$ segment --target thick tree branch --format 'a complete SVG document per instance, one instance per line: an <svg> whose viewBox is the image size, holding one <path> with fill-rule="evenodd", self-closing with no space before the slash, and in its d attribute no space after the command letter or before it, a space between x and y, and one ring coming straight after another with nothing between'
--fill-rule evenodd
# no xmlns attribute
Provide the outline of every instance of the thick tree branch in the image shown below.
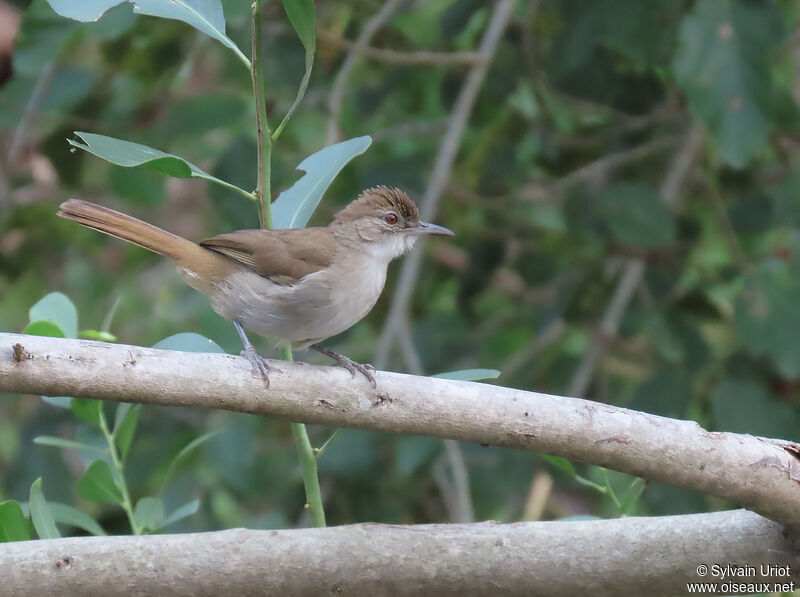
<svg viewBox="0 0 800 597"><path fill-rule="evenodd" d="M267 531L237 529L213 533L135 537L88 537L11 543L0 546L0 568L3 572L3 592L8 595L136 596L141 595L201 596L222 595L444 595L663 595L686 594L690 582L722 582L714 566L753 567L757 573L763 563L788 568L788 576L756 574L747 578L727 578L739 582L800 583L800 553L789 546L777 524L749 512L740 510L698 515L582 521L406 526L363 524L322 529ZM705 577L696 572L701 564L709 567Z"/></svg>
<svg viewBox="0 0 800 597"><path fill-rule="evenodd" d="M675 420L589 401L487 385L380 372L376 375L377 389L342 369L279 361L268 391L245 358L230 355L186 353L88 341L0 333L0 391L57 396L69 395L129 402L227 409L293 421L439 437L544 452L721 497L783 523L800 524L800 445L739 434L706 432L696 422Z"/></svg>

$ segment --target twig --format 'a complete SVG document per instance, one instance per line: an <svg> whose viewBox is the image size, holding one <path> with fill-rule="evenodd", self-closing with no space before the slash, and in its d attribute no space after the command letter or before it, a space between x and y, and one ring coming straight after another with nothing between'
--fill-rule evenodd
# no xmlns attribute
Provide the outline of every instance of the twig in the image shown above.
<svg viewBox="0 0 800 597"><path fill-rule="evenodd" d="M336 76L332 85L328 103L329 115L326 132L326 145L332 145L340 139L338 121L349 76L357 60L363 51L368 45L375 34L404 0L387 0L382 6L380 10L366 22L356 41L348 52Z"/></svg>
<svg viewBox="0 0 800 597"><path fill-rule="evenodd" d="M318 26L317 31L318 38L324 42L333 46L347 50L365 58L393 64L420 65L471 65L480 63L484 58L478 53L472 52L399 51L366 46L358 48L358 42L352 42Z"/></svg>
<svg viewBox="0 0 800 597"><path fill-rule="evenodd" d="M627 260L619 282L608 304L591 343L583 357L568 387L567 394L575 396L582 396L586 391L598 359L610 341L615 335L622 317L644 272L645 266L644 260L639 257Z"/></svg>
<svg viewBox="0 0 800 597"><path fill-rule="evenodd" d="M715 181L708 178L704 178L705 187L708 191L708 195L715 213L719 227L721 230L725 239L731 259L743 272L749 271L751 267L740 246L717 185Z"/></svg>
<svg viewBox="0 0 800 597"><path fill-rule="evenodd" d="M596 333L568 387L568 394L574 396L584 395L590 383L597 361L611 338L616 335L618 327L636 288L640 282L645 270L645 261L639 257L627 260L619 282L601 320ZM700 123L695 123L686 136L684 144L675 156L660 188L661 199L673 210L677 205L681 186L701 149L705 135L705 129Z"/></svg>
<svg viewBox="0 0 800 597"><path fill-rule="evenodd" d="M106 417L102 409L99 409L99 426L108 446L108 451L116 476L115 480L122 497L122 502L120 505L127 515L131 529L134 535L139 535L145 531L137 522L134 513L134 506L131 499L124 473L124 464L117 447L116 441L114 436L109 428Z"/></svg>
<svg viewBox="0 0 800 597"><path fill-rule="evenodd" d="M583 183L595 186L601 185L606 177L614 170L650 156L677 143L683 137L679 135L666 135L646 142L632 148L606 155L565 175L548 185L543 185L537 182L527 185L520 194L521 199L532 201L538 201L549 197L560 198L567 191L577 184Z"/></svg>
<svg viewBox="0 0 800 597"><path fill-rule="evenodd" d="M448 118L441 118L431 121L423 121L419 122L413 121L390 127L371 133L374 143L397 138L409 137L415 135L431 135L436 134L446 129Z"/></svg>
<svg viewBox="0 0 800 597"><path fill-rule="evenodd" d="M476 98L512 12L515 0L499 0L495 5L490 21L480 45L479 53L484 59L472 67L460 91L454 106L447 131L439 147L432 173L425 194L419 204L421 219L429 219L435 214L442 192L446 186L470 114ZM404 260L397 286L384 327L377 346L375 360L379 367L385 368L391 347L399 328L403 324L408 305L419 274L422 252L417 250Z"/></svg>
<svg viewBox="0 0 800 597"><path fill-rule="evenodd" d="M37 117L37 113L42 103L46 98L57 69L57 60L53 59L45 66L39 75L23 113L13 135L8 152L8 164L14 164L17 160L21 151L26 133L29 126L33 119Z"/></svg>
<svg viewBox="0 0 800 597"><path fill-rule="evenodd" d="M0 391L53 396L80 396L127 402L216 408L309 423L422 435L544 452L717 496L776 520L792 524L800 524L800 445L732 433L709 433L693 421L681 421L574 398L566 398L491 385L380 372L376 374L377 390L364 380L355 379L341 367L319 367L280 360L271 374L269 390L244 357L222 354L183 353L100 342L0 333ZM19 344L29 357L15 362L14 345Z"/></svg>

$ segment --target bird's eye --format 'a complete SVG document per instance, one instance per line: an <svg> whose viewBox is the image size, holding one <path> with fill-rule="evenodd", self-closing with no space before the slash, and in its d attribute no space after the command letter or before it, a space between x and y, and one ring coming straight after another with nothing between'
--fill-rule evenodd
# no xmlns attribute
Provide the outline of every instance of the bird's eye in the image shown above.
<svg viewBox="0 0 800 597"><path fill-rule="evenodd" d="M390 212L386 214L385 214L384 218L383 218L385 222L391 225L395 225L398 221L398 216L394 213Z"/></svg>

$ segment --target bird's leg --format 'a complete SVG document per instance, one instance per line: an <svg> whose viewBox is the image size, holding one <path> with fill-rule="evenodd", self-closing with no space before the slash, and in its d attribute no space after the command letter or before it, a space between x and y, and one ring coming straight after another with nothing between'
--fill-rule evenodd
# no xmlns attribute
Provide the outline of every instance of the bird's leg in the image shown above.
<svg viewBox="0 0 800 597"><path fill-rule="evenodd" d="M240 354L248 359L257 373L260 373L265 382L267 388L269 388L270 383L269 379L270 367L262 357L258 353L255 348L249 340L243 328L239 322L235 321L233 323L243 343L244 349Z"/></svg>
<svg viewBox="0 0 800 597"><path fill-rule="evenodd" d="M309 348L319 352L337 361L339 365L347 369L354 377L356 370L364 375L374 388L377 386L374 376L375 368L371 365L366 365L360 364L341 354L326 348L318 344L311 344Z"/></svg>

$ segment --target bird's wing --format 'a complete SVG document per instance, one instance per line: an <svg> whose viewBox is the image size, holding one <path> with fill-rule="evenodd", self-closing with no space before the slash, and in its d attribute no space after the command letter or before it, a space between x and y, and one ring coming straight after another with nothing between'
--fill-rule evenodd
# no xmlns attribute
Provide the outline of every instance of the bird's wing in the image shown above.
<svg viewBox="0 0 800 597"><path fill-rule="evenodd" d="M268 230L241 230L220 235L201 241L200 245L224 255L251 269L260 275L283 285L292 285L305 276L329 266L333 258L336 247L335 237L329 228L310 228L302 230L294 229Z"/></svg>

